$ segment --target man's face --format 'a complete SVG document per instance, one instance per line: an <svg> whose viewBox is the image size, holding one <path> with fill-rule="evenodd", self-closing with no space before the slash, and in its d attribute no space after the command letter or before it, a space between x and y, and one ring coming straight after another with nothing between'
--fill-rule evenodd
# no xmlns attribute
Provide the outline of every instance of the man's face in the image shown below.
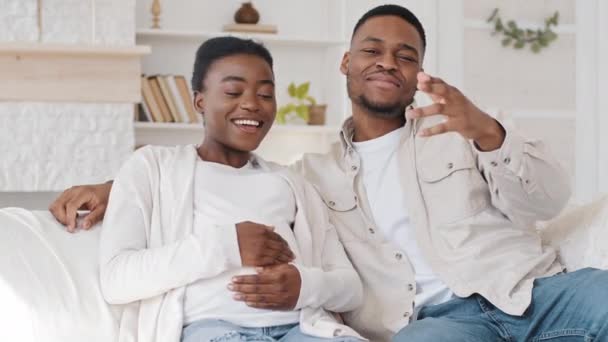
<svg viewBox="0 0 608 342"><path fill-rule="evenodd" d="M250 152L257 148L268 132L274 122L276 111L276 104L273 72L267 62L258 56L240 54L223 58L212 63L203 83L205 89L196 95L194 102L195 108L204 115L207 137L226 148L243 152Z"/></svg>
<svg viewBox="0 0 608 342"><path fill-rule="evenodd" d="M356 104L376 115L386 117L396 117L404 115L405 107L412 103L416 91L417 81L416 74L422 70L423 49L421 37L415 28L400 17L394 16L378 16L369 19L359 27L352 40L350 51L345 54L341 66L342 73L347 76L347 84L349 97Z"/></svg>

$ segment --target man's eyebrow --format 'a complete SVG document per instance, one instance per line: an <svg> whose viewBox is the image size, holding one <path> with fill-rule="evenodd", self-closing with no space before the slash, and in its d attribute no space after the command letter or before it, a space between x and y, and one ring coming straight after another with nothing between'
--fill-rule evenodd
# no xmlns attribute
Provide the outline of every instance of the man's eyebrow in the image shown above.
<svg viewBox="0 0 608 342"><path fill-rule="evenodd" d="M399 44L402 49L411 51L416 53L417 57L419 54L418 50L414 47L406 43ZM371 36L368 36L361 41L364 42L371 42L380 43L384 42L384 40L380 38Z"/></svg>

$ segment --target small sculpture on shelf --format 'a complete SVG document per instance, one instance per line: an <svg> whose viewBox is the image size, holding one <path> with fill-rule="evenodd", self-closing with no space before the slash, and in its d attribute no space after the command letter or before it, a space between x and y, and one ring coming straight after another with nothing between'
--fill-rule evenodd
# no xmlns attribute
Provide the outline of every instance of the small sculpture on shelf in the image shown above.
<svg viewBox="0 0 608 342"><path fill-rule="evenodd" d="M292 82L287 89L290 96L294 101L280 107L277 112L276 119L277 123L282 124L289 122L304 122L310 125L325 125L326 105L318 105L315 99L311 96L308 93L310 86L310 82L306 82L302 84L298 85Z"/></svg>
<svg viewBox="0 0 608 342"><path fill-rule="evenodd" d="M239 24L257 24L260 18L259 12L254 8L252 2L245 2L237 11L234 16L235 22Z"/></svg>
<svg viewBox="0 0 608 342"><path fill-rule="evenodd" d="M155 29L160 29L160 17L162 9L161 8L160 0L153 0L151 7L152 19L153 25L152 23L152 28Z"/></svg>
<svg viewBox="0 0 608 342"><path fill-rule="evenodd" d="M275 25L259 24L260 17L260 13L256 10L251 2L244 2L234 15L234 19L235 23L226 25L224 27L224 31L231 32L260 33L277 33L277 29Z"/></svg>

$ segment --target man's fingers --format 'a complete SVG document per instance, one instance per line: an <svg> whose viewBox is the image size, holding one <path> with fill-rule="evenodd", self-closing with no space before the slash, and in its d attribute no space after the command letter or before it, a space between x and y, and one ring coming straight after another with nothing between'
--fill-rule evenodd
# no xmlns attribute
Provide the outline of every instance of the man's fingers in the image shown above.
<svg viewBox="0 0 608 342"><path fill-rule="evenodd" d="M428 94L439 98L448 99L452 97L452 87L444 83L434 83L426 82L417 84L418 89Z"/></svg>
<svg viewBox="0 0 608 342"><path fill-rule="evenodd" d="M67 204L66 209L66 216L68 231L73 232L74 232L76 228L76 224L78 213L77 211L79 207L75 204L73 200Z"/></svg>
<svg viewBox="0 0 608 342"><path fill-rule="evenodd" d="M406 118L411 119L415 119L424 117L429 116L442 114L443 115L449 115L445 113L445 105L441 103L435 103L428 106L420 107L412 109L408 109L406 112Z"/></svg>
<svg viewBox="0 0 608 342"><path fill-rule="evenodd" d="M91 227L97 223L102 219L105 212L105 206L103 205L99 205L84 217L83 222L83 228L86 230L90 229Z"/></svg>
<svg viewBox="0 0 608 342"><path fill-rule="evenodd" d="M440 83L445 84L446 82L441 79L442 78L432 76L422 71L417 73L417 79L418 83Z"/></svg>
<svg viewBox="0 0 608 342"><path fill-rule="evenodd" d="M64 191L57 199L56 198L50 206L49 209L53 215L58 221L64 225L68 225L66 206L72 199L74 194L73 188Z"/></svg>
<svg viewBox="0 0 608 342"><path fill-rule="evenodd" d="M428 137L445 133L450 131L449 126L447 123L442 123L440 124L439 124L423 130L419 133L419 136L424 137Z"/></svg>

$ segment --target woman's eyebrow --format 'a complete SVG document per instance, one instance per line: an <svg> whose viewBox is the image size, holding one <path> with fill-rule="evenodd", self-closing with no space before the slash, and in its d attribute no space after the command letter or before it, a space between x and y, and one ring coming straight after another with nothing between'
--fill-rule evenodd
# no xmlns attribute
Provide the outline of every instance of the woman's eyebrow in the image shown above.
<svg viewBox="0 0 608 342"><path fill-rule="evenodd" d="M229 82L233 81L246 83L247 82L245 78L238 76L225 76L221 81L223 83L225 82ZM255 83L262 84L268 84L274 86L276 85L272 79L263 79L265 80L260 80Z"/></svg>

